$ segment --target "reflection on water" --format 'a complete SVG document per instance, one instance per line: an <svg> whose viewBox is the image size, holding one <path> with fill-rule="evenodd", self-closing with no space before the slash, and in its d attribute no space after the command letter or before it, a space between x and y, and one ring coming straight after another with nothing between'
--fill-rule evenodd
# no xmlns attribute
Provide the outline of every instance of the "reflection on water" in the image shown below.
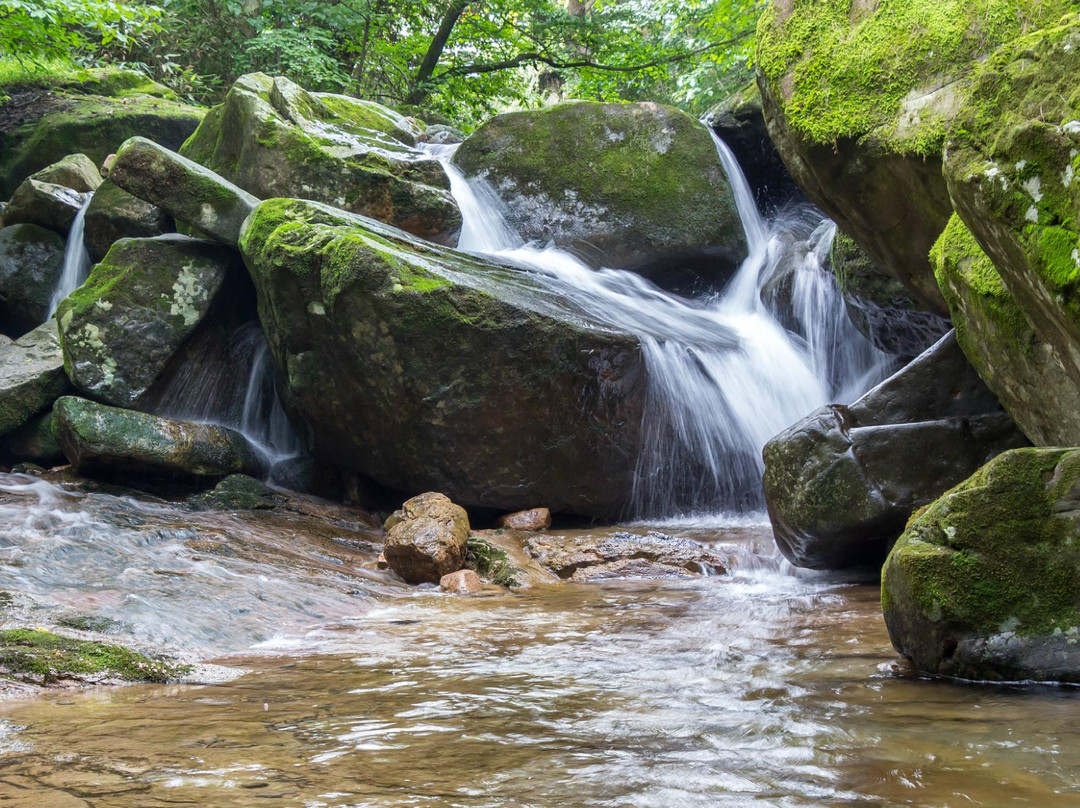
<svg viewBox="0 0 1080 808"><path fill-rule="evenodd" d="M222 686L135 687L0 705L0 795L13 805L84 806L505 806L1030 806L1049 808L1080 805L1080 732L1074 720L1080 692L1048 689L1003 690L915 680L897 674L873 588L846 586L761 568L697 581L569 585L492 598L468 599L421 592L313 630L301 641L303 656L287 641L263 645L264 656L238 661L257 671Z"/></svg>

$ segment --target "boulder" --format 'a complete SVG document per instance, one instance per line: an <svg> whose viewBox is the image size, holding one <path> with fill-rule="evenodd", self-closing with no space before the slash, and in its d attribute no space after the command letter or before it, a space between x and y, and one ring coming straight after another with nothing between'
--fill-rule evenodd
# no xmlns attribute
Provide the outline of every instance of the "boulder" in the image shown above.
<svg viewBox="0 0 1080 808"><path fill-rule="evenodd" d="M120 477L141 488L148 481L166 480L184 484L202 484L234 474L262 475L264 470L262 458L240 433L217 425L176 420L108 406L73 396L66 396L57 400L53 409L56 437L66 456L78 472L90 476Z"/></svg>
<svg viewBox="0 0 1080 808"><path fill-rule="evenodd" d="M109 404L126 407L135 403L162 373L170 359L200 325L229 273L243 271L235 251L211 242L173 234L150 239L124 239L116 243L103 260L93 268L86 282L61 303L57 313L66 370L77 390Z"/></svg>
<svg viewBox="0 0 1080 808"><path fill-rule="evenodd" d="M9 461L34 463L47 468L67 461L55 436L53 416L51 410L35 417L9 434L0 437L0 455Z"/></svg>
<svg viewBox="0 0 1080 808"><path fill-rule="evenodd" d="M463 569L456 572L445 575L440 579L439 584L442 591L454 594L477 594L483 591L484 585L477 573L468 569Z"/></svg>
<svg viewBox="0 0 1080 808"><path fill-rule="evenodd" d="M552 522L550 510L546 508L536 508L504 515L498 518L496 522L498 527L515 530L532 531L537 531L549 528Z"/></svg>
<svg viewBox="0 0 1080 808"><path fill-rule="evenodd" d="M22 88L10 93L9 108L29 110L18 120L0 128L0 198L7 198L22 181L32 174L72 154L83 153L97 166L123 142L134 135L141 135L175 150L193 133L203 116L204 110L177 102L171 92L136 72L112 70L89 71L84 81L44 92L38 88Z"/></svg>
<svg viewBox="0 0 1080 808"><path fill-rule="evenodd" d="M882 575L882 607L893 645L923 672L986 681L1036 681L1080 683L1080 513L1076 506L1080 493L1080 449L1023 449L1004 453L914 517L888 557Z"/></svg>
<svg viewBox="0 0 1080 808"><path fill-rule="evenodd" d="M212 511L216 510L237 511L270 510L280 507L288 502L288 497L260 480L243 474L234 474L225 478L210 491L198 494L188 500L188 507L198 511Z"/></svg>
<svg viewBox="0 0 1080 808"><path fill-rule="evenodd" d="M286 408L308 425L317 458L333 466L361 473L394 490L439 489L463 505L513 511L543 502L553 511L613 518L621 513L632 487L645 390L643 359L637 339L593 323L591 312L572 310L570 302L553 298L536 276L423 242L380 223L313 202L268 199L253 212L241 239L241 248L258 293L259 316L282 377Z"/></svg>
<svg viewBox="0 0 1080 808"><path fill-rule="evenodd" d="M66 236L85 199L83 194L61 185L44 182L29 177L16 190L4 211L4 223L9 226L21 223L33 224L44 227Z"/></svg>
<svg viewBox="0 0 1080 808"><path fill-rule="evenodd" d="M110 180L106 180L95 192L87 208L85 218L84 242L93 262L101 261L113 243L122 238L148 238L172 232L174 228L172 217L160 208L138 198L118 187Z"/></svg>
<svg viewBox="0 0 1080 808"><path fill-rule="evenodd" d="M824 3L817 0L774 0L762 14L757 37L757 64L765 116L772 139L797 183L885 272L898 279L924 305L941 314L948 314L926 255L951 216L952 206L941 172L946 128L970 89L971 72L987 55L1027 30L1059 20L1064 13L1077 10L1075 0L1021 0L1007 4L972 3L961 0L892 2Z"/></svg>
<svg viewBox="0 0 1080 808"><path fill-rule="evenodd" d="M101 174L93 161L86 154L77 153L68 155L56 162L32 174L29 178L39 181L63 186L81 193L94 192L103 182Z"/></svg>
<svg viewBox="0 0 1080 808"><path fill-rule="evenodd" d="M0 331L16 338L43 323L48 315L52 296L62 273L65 249L64 239L55 232L32 224L18 224L0 228Z"/></svg>
<svg viewBox="0 0 1080 808"><path fill-rule="evenodd" d="M819 569L869 568L880 564L915 508L925 505L1003 451L1027 444L1024 438L968 363L951 333L905 368L849 406L835 405L821 408L770 441L763 450L765 499L779 549L794 565Z"/></svg>
<svg viewBox="0 0 1080 808"><path fill-rule="evenodd" d="M1038 445L1080 445L1080 416L1074 406L1080 393L1080 231L1077 218L1080 207L1080 100L1073 77L1080 68L1080 23L1073 14L1066 23L1024 36L997 51L979 71L969 98L956 115L947 150L945 173L958 215L978 246L956 225L940 251L942 273L957 319L967 320L964 347L992 389ZM958 266L966 251L970 257L963 269ZM970 294L977 287L980 297Z"/></svg>
<svg viewBox="0 0 1080 808"><path fill-rule="evenodd" d="M390 518L383 554L391 569L409 583L439 583L443 577L463 568L470 528L467 512L444 495L437 493L425 493L406 501L399 512Z"/></svg>
<svg viewBox="0 0 1080 808"><path fill-rule="evenodd" d="M888 354L905 357L917 356L934 344L951 329L951 325L948 319L930 310L913 296L900 281L880 270L870 257L847 235L838 231L831 251L830 262L842 294L849 317L856 327L875 347Z"/></svg>
<svg viewBox="0 0 1080 808"><path fill-rule="evenodd" d="M259 200L212 171L142 137L133 137L124 143L117 153L109 174L110 181L123 190L162 209L179 221L220 242L233 246L237 244L242 224Z"/></svg>
<svg viewBox="0 0 1080 808"><path fill-rule="evenodd" d="M194 136L184 146L182 153L260 198L301 196L379 219L440 244L455 244L461 225L461 215L449 191L449 180L439 162L413 147L420 132L414 123L378 104L340 95L306 92L287 79L255 73L238 78L220 105L212 109Z"/></svg>
<svg viewBox="0 0 1080 808"><path fill-rule="evenodd" d="M525 541L524 547L541 565L555 573L559 578L577 581L603 580L621 578L665 578L725 574L727 563L721 555L691 540L678 538L654 531L644 535L623 531L610 535L582 535L568 536L531 535Z"/></svg>
<svg viewBox="0 0 1080 808"><path fill-rule="evenodd" d="M9 345L0 346L0 435L8 434L48 408L54 400L70 391L70 385L64 372L62 355L58 339L56 323L50 320Z"/></svg>
<svg viewBox="0 0 1080 808"><path fill-rule="evenodd" d="M468 176L486 179L507 205L508 219L525 240L552 240L596 266L632 268L649 275L695 255L708 254L721 269L736 266L746 254L746 242L729 185L712 138L704 126L678 109L650 103L616 104L578 102L496 116L462 143L453 160Z"/></svg>

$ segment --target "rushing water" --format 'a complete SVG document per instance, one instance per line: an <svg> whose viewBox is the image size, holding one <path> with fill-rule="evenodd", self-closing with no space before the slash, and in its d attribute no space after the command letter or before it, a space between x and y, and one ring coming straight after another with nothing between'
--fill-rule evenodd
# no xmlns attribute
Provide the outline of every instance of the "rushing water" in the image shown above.
<svg viewBox="0 0 1080 808"><path fill-rule="evenodd" d="M91 192L86 194L82 205L75 218L69 231L61 274L50 301L48 317L52 317L60 303L87 279L91 265L91 260L84 240L85 216L93 196Z"/></svg>
<svg viewBox="0 0 1080 808"><path fill-rule="evenodd" d="M636 518L707 516L720 511L743 511L760 507L761 449L769 439L823 403L852 400L885 375L889 361L852 327L826 261L836 227L807 208L790 210L768 223L762 220L741 170L724 143L715 137L719 157L729 175L750 253L725 289L693 299L666 292L634 272L614 269L595 270L554 244L525 244L508 222L497 194L484 180L468 180L452 162L455 147L430 145L425 148L445 166L464 221L459 248L528 268L556 295L608 326L635 334L643 347L648 373L647 403L633 499ZM771 297L762 292L769 285L786 287L789 292Z"/></svg>

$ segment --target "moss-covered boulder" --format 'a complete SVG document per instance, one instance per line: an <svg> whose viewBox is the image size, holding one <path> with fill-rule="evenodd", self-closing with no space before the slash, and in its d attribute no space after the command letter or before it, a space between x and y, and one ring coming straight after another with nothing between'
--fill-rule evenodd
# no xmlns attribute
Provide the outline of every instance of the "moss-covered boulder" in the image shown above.
<svg viewBox="0 0 1080 808"><path fill-rule="evenodd" d="M120 188L110 180L106 180L95 192L87 208L84 221L84 242L92 261L99 262L115 242L122 238L148 238L172 232L175 228L172 217L159 207L136 197Z"/></svg>
<svg viewBox="0 0 1080 808"><path fill-rule="evenodd" d="M461 215L449 191L449 180L438 162L412 147L421 130L399 114L377 104L339 95L307 92L285 78L252 73L236 80L222 104L212 109L201 126L181 150L183 155L211 169L259 198L302 196L384 221L440 244L455 244L461 225Z"/></svg>
<svg viewBox="0 0 1080 808"><path fill-rule="evenodd" d="M847 235L838 231L831 250L830 263L843 296L849 317L861 333L869 339L879 350L892 355L911 357L918 355L935 343L952 328L949 320L930 310L916 299L899 280L881 271L869 256Z"/></svg>
<svg viewBox="0 0 1080 808"><path fill-rule="evenodd" d="M637 339L592 324L589 312L567 310L531 275L423 242L377 222L315 203L292 200L267 200L250 217L240 246L258 293L259 315L282 377L287 407L308 426L317 456L331 465L365 474L384 485L403 491L440 490L462 505L518 510L542 501L554 511L610 517L618 516L630 491L643 404L643 363Z"/></svg>
<svg viewBox="0 0 1080 808"><path fill-rule="evenodd" d="M103 179L96 165L87 155L80 153L74 153L66 156L60 160L32 174L31 179L63 186L82 193L94 192L101 184Z"/></svg>
<svg viewBox="0 0 1080 808"><path fill-rule="evenodd" d="M892 551L882 571L882 605L893 645L923 672L980 680L1080 682L1080 516L1075 505L1080 492L1080 449L1025 449L1003 454L914 517Z"/></svg>
<svg viewBox="0 0 1080 808"><path fill-rule="evenodd" d="M860 0L773 0L758 25L757 58L765 113L771 135L794 178L814 202L840 224L885 272L899 279L920 301L943 314L947 313L926 255L953 211L941 171L946 128L971 89L971 73L988 54L1031 28L1054 23L1066 12L1080 10L1077 0L905 0L883 3Z"/></svg>
<svg viewBox="0 0 1080 808"><path fill-rule="evenodd" d="M914 509L928 503L1002 451L1026 445L1026 441L967 362L951 334L898 373L849 406L832 405L816 411L769 442L764 449L764 492L776 542L782 553L797 566L824 569L873 568L880 564Z"/></svg>
<svg viewBox="0 0 1080 808"><path fill-rule="evenodd" d="M46 468L56 464L65 462L65 457L56 439L51 410L33 418L9 434L0 437L0 457L9 463L20 462L30 462Z"/></svg>
<svg viewBox="0 0 1080 808"><path fill-rule="evenodd" d="M986 380L1034 440L1041 445L1080 445L1080 422L1075 405L1080 394L1080 178L1080 94L1074 79L1080 69L1080 20L1073 14L1067 22L1020 38L993 55L978 73L970 100L958 112L950 136L945 171L958 214L974 238L973 242L957 221L939 251L943 282L960 319L967 320L964 346Z"/></svg>
<svg viewBox="0 0 1080 808"><path fill-rule="evenodd" d="M654 104L605 104L580 102L500 115L485 124L462 144L453 160L468 176L486 179L506 203L509 221L526 240L553 240L596 266L640 268L647 272L652 265L667 266L673 260L711 248L718 266L726 267L746 256L745 239L728 182L708 129L675 108Z"/></svg>
<svg viewBox="0 0 1080 808"><path fill-rule="evenodd" d="M28 110L22 116L11 116L9 124L0 127L0 197L6 198L29 175L71 154L82 153L98 166L128 138L141 135L176 150L195 130L205 111L177 102L166 88L149 81L141 74L114 70L89 72L83 82L70 82L47 93L37 86L11 93L8 107Z"/></svg>
<svg viewBox="0 0 1080 808"><path fill-rule="evenodd" d="M17 224L0 228L0 331L12 337L18 337L44 322L49 313L51 298L62 272L65 248L64 239L54 231L32 224Z"/></svg>
<svg viewBox="0 0 1080 808"><path fill-rule="evenodd" d="M56 401L53 412L56 437L67 458L80 474L121 479L135 487L142 487L160 480L186 484L204 485L232 474L262 475L265 465L260 455L239 432L217 425L176 420L108 406L73 396L64 396Z"/></svg>
<svg viewBox="0 0 1080 808"><path fill-rule="evenodd" d="M51 406L54 400L70 391L70 385L63 368L63 361L55 322L51 320L14 342L0 347L0 435L8 434Z"/></svg>
<svg viewBox="0 0 1080 808"><path fill-rule="evenodd" d="M235 251L211 242L173 234L149 239L122 239L91 272L86 282L61 303L56 314L67 372L77 390L98 400L118 406L131 406L148 390L183 343L192 335L205 317L230 272L243 272Z"/></svg>
<svg viewBox="0 0 1080 808"><path fill-rule="evenodd" d="M65 237L85 200L84 194L64 186L28 178L16 190L9 203L4 209L4 225L13 225L21 223L33 224L50 229Z"/></svg>

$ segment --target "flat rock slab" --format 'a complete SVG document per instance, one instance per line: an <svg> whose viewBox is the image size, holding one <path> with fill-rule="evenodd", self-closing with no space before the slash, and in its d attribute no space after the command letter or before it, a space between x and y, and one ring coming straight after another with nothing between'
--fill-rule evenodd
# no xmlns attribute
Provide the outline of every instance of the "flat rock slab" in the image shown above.
<svg viewBox="0 0 1080 808"><path fill-rule="evenodd" d="M58 339L56 322L50 321L12 343L0 346L0 436L9 433L49 407L53 401L71 389L63 367L63 358Z"/></svg>
<svg viewBox="0 0 1080 808"><path fill-rule="evenodd" d="M686 577L726 573L726 563L723 557L696 542L653 531L644 536L629 532L618 532L613 535L591 536L530 535L525 542L525 548L538 562L561 578L580 582L585 581L618 578L653 578Z"/></svg>

